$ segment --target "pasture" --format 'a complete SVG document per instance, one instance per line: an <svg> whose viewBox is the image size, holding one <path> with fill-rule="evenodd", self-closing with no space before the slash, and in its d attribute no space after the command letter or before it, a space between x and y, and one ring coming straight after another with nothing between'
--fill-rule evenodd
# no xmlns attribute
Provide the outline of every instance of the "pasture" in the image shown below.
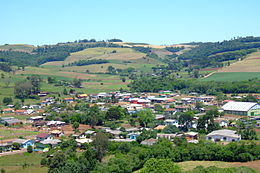
<svg viewBox="0 0 260 173"><path fill-rule="evenodd" d="M235 62L233 63L229 66L223 68L218 71L219 72L260 72L260 51L256 52L255 52L248 55L244 60Z"/></svg>
<svg viewBox="0 0 260 173"><path fill-rule="evenodd" d="M197 167L197 166L201 166L206 167L215 166L221 168L235 167L239 167L244 166L249 167L259 172L260 172L260 160L256 160L258 161L246 162L242 162L244 163L238 162L231 162L213 161L188 161L176 163L180 166L181 169L185 171L189 171Z"/></svg>
<svg viewBox="0 0 260 173"><path fill-rule="evenodd" d="M12 129L0 128L0 140L13 139L21 137L26 137L36 135L40 132L38 132L25 130L21 130L17 129L17 130Z"/></svg>
<svg viewBox="0 0 260 173"><path fill-rule="evenodd" d="M23 153L21 154L17 154L6 156L4 156L0 157L0 169L5 169L7 173L26 173L30 172L45 173L49 172L47 167L41 167L40 162L42 158L42 154L38 153Z"/></svg>
<svg viewBox="0 0 260 173"><path fill-rule="evenodd" d="M260 80L260 72L219 72L215 73L206 78L202 78L198 80L205 81L235 81L250 80L248 79L259 78Z"/></svg>
<svg viewBox="0 0 260 173"><path fill-rule="evenodd" d="M33 45L21 44L7 44L5 45L0 45L0 50L8 50L17 51L28 52L32 52L32 51L35 47Z"/></svg>

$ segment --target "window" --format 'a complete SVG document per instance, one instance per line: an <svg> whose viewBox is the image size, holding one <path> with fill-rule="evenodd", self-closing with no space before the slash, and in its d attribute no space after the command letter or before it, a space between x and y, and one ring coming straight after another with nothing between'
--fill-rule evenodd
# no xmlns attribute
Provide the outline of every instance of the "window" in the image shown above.
<svg viewBox="0 0 260 173"><path fill-rule="evenodd" d="M228 139L225 137L223 137L223 140L226 141Z"/></svg>

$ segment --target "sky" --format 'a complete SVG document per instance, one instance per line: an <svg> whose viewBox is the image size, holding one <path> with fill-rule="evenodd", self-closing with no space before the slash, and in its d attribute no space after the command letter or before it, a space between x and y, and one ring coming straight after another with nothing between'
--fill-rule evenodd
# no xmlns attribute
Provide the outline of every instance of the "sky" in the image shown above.
<svg viewBox="0 0 260 173"><path fill-rule="evenodd" d="M22 43L35 45L54 44L61 42L74 41L80 39L89 39L94 38L98 40L104 40L112 38L119 38L126 42L133 42L166 45L191 42L224 41L239 36L260 36L260 24L259 20L260 16L260 0L0 0L0 13L1 17L0 26L0 44L17 44Z"/></svg>

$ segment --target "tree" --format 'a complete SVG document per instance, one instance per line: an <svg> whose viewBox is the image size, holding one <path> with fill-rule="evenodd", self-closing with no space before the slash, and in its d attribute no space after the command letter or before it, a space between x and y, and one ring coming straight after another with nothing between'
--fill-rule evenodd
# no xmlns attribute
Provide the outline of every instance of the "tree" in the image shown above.
<svg viewBox="0 0 260 173"><path fill-rule="evenodd" d="M105 153L108 147L108 136L107 138L106 134L100 132L98 133L97 133L95 138L93 142L93 146L94 146L97 152L97 158L100 162Z"/></svg>
<svg viewBox="0 0 260 173"><path fill-rule="evenodd" d="M194 78L199 78L199 71L197 70L196 69L193 73Z"/></svg>
<svg viewBox="0 0 260 173"><path fill-rule="evenodd" d="M180 129L178 128L174 125L169 125L165 127L162 131L164 133L168 134L172 134L180 132Z"/></svg>
<svg viewBox="0 0 260 173"><path fill-rule="evenodd" d="M137 114L136 114L139 121L140 125L144 127L148 127L151 126L155 119L155 115L150 111L152 110L146 109L144 110L140 110L142 111L137 112Z"/></svg>
<svg viewBox="0 0 260 173"><path fill-rule="evenodd" d="M68 95L68 90L67 92L66 88L64 88L63 93L64 95Z"/></svg>
<svg viewBox="0 0 260 173"><path fill-rule="evenodd" d="M56 78L48 76L50 77L47 78L47 82L50 84L56 83Z"/></svg>
<svg viewBox="0 0 260 173"><path fill-rule="evenodd" d="M181 173L181 171L180 167L169 159L161 159L151 158L145 162L144 166L141 170L140 173Z"/></svg>
<svg viewBox="0 0 260 173"><path fill-rule="evenodd" d="M74 130L76 131L79 127L79 123L78 122L74 122L73 125L72 125Z"/></svg>
<svg viewBox="0 0 260 173"><path fill-rule="evenodd" d="M42 167L43 166L46 166L48 162L49 161L45 158L42 158L40 163Z"/></svg>
<svg viewBox="0 0 260 173"><path fill-rule="evenodd" d="M126 82L126 78L124 76L122 79L121 77L122 82Z"/></svg>
<svg viewBox="0 0 260 173"><path fill-rule="evenodd" d="M183 112L185 113L181 113L180 117L179 115L179 120L180 124L184 125L184 130L189 130L187 129L191 127L191 123L194 116L194 113L192 112Z"/></svg>
<svg viewBox="0 0 260 173"><path fill-rule="evenodd" d="M34 152L33 151L33 149L31 145L30 144L27 148L27 152L30 153Z"/></svg>
<svg viewBox="0 0 260 173"><path fill-rule="evenodd" d="M145 140L148 139L154 138L154 140L157 136L157 132L152 130L146 130L144 129L140 135L140 136L137 137L137 141L140 143Z"/></svg>
<svg viewBox="0 0 260 173"><path fill-rule="evenodd" d="M32 88L32 93L35 94L39 93L40 91L40 85L42 80L40 76L38 75L33 75L27 78L30 80L30 81L33 87Z"/></svg>
<svg viewBox="0 0 260 173"><path fill-rule="evenodd" d="M19 150L20 148L20 144L18 143L13 143L12 146L14 150Z"/></svg>
<svg viewBox="0 0 260 173"><path fill-rule="evenodd" d="M76 79L76 78L72 81L72 85L77 88L80 88L81 86L81 80L80 79Z"/></svg>
<svg viewBox="0 0 260 173"><path fill-rule="evenodd" d="M30 81L22 81L17 83L16 82L14 89L14 93L16 97L16 98L23 99L27 98L32 94L33 86Z"/></svg>
<svg viewBox="0 0 260 173"><path fill-rule="evenodd" d="M1 168L1 173L6 173L6 170L3 168Z"/></svg>
<svg viewBox="0 0 260 173"><path fill-rule="evenodd" d="M159 104L155 104L154 106L154 110L158 112L163 112L164 110L164 108Z"/></svg>
<svg viewBox="0 0 260 173"><path fill-rule="evenodd" d="M200 108L203 108L203 103L201 102L196 102L195 106L198 111Z"/></svg>
<svg viewBox="0 0 260 173"><path fill-rule="evenodd" d="M11 97L4 97L3 102L4 105L8 105L12 103L13 101Z"/></svg>
<svg viewBox="0 0 260 173"><path fill-rule="evenodd" d="M111 109L110 107L106 113L106 119L111 120L118 120L124 117L126 113L125 109L119 106L112 106Z"/></svg>

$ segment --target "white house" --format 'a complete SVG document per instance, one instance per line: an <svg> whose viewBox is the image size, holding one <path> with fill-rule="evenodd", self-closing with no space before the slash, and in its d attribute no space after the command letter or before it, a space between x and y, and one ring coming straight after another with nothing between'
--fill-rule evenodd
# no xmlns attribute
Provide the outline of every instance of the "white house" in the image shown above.
<svg viewBox="0 0 260 173"><path fill-rule="evenodd" d="M212 132L207 135L206 134L206 138L207 140L211 140L215 142L220 141L230 141L228 142L235 141L240 141L241 139L241 135L235 133L237 132L232 130L228 130L224 129L226 130L217 130Z"/></svg>
<svg viewBox="0 0 260 173"><path fill-rule="evenodd" d="M179 120L173 119L166 119L164 122L166 126L173 125L177 127L179 126L178 121Z"/></svg>

